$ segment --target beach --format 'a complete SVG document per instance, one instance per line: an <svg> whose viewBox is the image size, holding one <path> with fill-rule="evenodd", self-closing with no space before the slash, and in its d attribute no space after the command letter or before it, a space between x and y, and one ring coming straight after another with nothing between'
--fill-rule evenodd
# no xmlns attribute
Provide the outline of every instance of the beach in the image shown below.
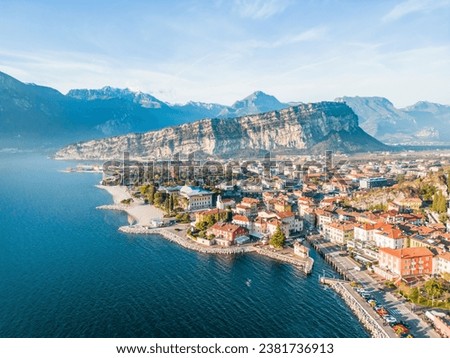
<svg viewBox="0 0 450 358"><path fill-rule="evenodd" d="M106 205L98 207L100 209L119 210L127 212L129 216L133 219L135 225L146 226L150 225L152 220L163 218L164 212L160 209L152 205L145 204L142 199L133 198L125 186L107 186L97 185L98 188L105 190L112 196L114 204L112 205ZM133 200L130 204L123 204L120 202L124 200L132 198Z"/></svg>

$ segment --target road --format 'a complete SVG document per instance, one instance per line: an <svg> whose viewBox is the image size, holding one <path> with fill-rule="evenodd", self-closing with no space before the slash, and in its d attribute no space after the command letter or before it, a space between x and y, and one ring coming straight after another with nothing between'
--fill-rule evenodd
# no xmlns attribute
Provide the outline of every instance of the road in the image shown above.
<svg viewBox="0 0 450 358"><path fill-rule="evenodd" d="M436 338L440 337L433 328L429 325L414 312L410 308L406 302L398 299L390 293L383 290L379 282L366 271L359 271L355 270L355 264L349 256L342 256L339 246L319 238L315 238L315 242L320 248L321 252L331 260L352 280L358 282L364 286L376 300L380 304L386 308L397 320L406 322L408 325L412 334L416 337L423 338L427 337Z"/></svg>

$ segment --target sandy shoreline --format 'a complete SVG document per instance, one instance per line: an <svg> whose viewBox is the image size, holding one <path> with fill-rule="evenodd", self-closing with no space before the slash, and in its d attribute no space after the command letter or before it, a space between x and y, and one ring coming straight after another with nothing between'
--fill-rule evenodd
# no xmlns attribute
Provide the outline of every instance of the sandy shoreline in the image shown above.
<svg viewBox="0 0 450 358"><path fill-rule="evenodd" d="M150 225L151 221L155 219L162 219L164 214L163 211L157 208L152 205L144 204L143 200L133 198L134 201L128 205L126 204L121 204L121 201L127 199L132 198L126 186L107 186L97 185L98 188L105 190L112 196L114 202L113 206L109 205L104 208L108 207L111 209L121 210L126 212L135 220L135 224L140 225L146 226Z"/></svg>

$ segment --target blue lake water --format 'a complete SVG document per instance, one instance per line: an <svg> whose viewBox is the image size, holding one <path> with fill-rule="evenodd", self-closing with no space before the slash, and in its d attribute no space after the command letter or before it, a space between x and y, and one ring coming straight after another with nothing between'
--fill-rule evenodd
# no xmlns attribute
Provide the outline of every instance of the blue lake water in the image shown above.
<svg viewBox="0 0 450 358"><path fill-rule="evenodd" d="M99 174L57 172L71 164L47 159L44 155L33 153L0 153L0 337L367 337L368 335L339 297L319 284L318 277L323 271L332 272L327 264L317 256L312 276L308 277L290 265L253 255L227 257L206 255L184 249L157 236L133 236L120 233L116 229L127 222L125 213L96 210L96 206L113 202L108 193L93 187L101 179Z"/></svg>

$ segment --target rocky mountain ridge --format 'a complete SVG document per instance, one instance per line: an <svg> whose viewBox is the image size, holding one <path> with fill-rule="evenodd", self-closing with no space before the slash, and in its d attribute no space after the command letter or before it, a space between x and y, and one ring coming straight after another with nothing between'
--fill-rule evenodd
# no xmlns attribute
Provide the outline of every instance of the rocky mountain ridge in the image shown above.
<svg viewBox="0 0 450 358"><path fill-rule="evenodd" d="M64 148L56 153L56 159L120 159L124 152L129 152L131 157L154 159L170 158L177 153L185 154L194 153L204 156L224 157L257 155L269 151L275 153L309 153L326 149L345 152L383 150L387 147L364 132L358 125L358 118L346 104L334 102L322 102L318 103L303 104L276 111L228 119L219 118L207 119L140 134L133 134L74 144Z"/></svg>

